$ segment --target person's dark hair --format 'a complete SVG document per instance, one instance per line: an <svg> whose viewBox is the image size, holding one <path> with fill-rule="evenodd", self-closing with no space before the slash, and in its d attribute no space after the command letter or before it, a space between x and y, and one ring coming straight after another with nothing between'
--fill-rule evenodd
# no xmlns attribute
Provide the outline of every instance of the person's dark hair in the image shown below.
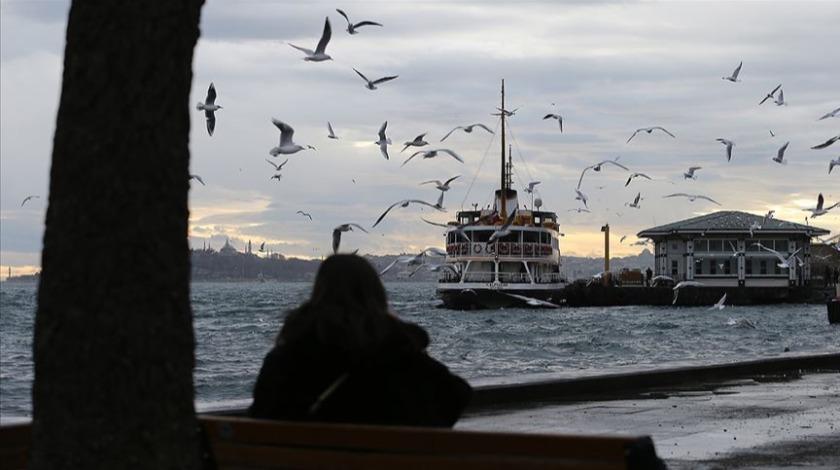
<svg viewBox="0 0 840 470"><path fill-rule="evenodd" d="M318 271L310 298L300 306L287 314L284 325L277 338L277 343L294 344L297 338L307 338L310 342L313 334L319 344L348 351L366 351L376 346L383 338L386 319L389 314L386 292L377 272L369 262L360 256L348 254L335 254L323 261Z"/></svg>

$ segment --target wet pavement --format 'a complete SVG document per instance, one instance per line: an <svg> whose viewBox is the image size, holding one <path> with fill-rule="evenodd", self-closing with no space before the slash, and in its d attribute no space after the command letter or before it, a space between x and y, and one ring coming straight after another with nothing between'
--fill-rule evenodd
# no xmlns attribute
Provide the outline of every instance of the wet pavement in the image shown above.
<svg viewBox="0 0 840 470"><path fill-rule="evenodd" d="M652 437L658 454L673 469L783 469L798 468L840 470L840 373L832 371L736 379L708 384L696 383L689 386L666 386L612 399L606 398L595 401L566 400L560 403L539 403L485 407L471 411L457 423L456 429L469 430L569 434L648 435Z"/></svg>

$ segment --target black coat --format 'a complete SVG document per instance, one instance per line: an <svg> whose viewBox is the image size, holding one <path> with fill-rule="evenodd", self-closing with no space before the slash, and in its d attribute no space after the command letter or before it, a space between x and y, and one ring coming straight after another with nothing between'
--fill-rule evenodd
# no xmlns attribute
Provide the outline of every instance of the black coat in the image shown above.
<svg viewBox="0 0 840 470"><path fill-rule="evenodd" d="M348 351L331 344L320 344L315 336L277 345L266 356L255 385L253 402L249 410L250 416L257 418L299 421L451 427L455 424L473 391L466 381L453 374L442 364L426 354L425 349L429 341L428 334L419 326L388 317L384 339L366 351Z"/></svg>

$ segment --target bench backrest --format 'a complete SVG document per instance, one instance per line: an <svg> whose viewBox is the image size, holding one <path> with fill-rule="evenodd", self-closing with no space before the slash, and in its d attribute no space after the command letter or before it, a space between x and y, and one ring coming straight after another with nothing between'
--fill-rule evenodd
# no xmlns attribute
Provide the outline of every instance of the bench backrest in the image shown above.
<svg viewBox="0 0 840 470"><path fill-rule="evenodd" d="M656 454L650 437L593 436L482 432L409 427L292 423L205 415L200 418L206 432L218 467L222 469L400 469L459 469L656 469L665 467Z"/></svg>
<svg viewBox="0 0 840 470"><path fill-rule="evenodd" d="M434 469L447 470L480 469L484 470L507 469L527 470L532 469L658 469L666 467L657 456L651 439L646 437L593 436L484 432L407 427L297 423L257 420L247 418L201 415L200 419L216 466L221 470L338 469L392 470ZM28 467L31 424L0 425L0 470L24 469Z"/></svg>

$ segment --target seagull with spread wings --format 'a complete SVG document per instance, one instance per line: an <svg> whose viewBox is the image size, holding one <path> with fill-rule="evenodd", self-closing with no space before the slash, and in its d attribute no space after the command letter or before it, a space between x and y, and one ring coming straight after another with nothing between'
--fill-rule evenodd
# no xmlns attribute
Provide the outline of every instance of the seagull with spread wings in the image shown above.
<svg viewBox="0 0 840 470"><path fill-rule="evenodd" d="M563 117L559 115L551 113L544 115L543 120L550 119L555 119L558 121L559 127L561 134L563 131Z"/></svg>
<svg viewBox="0 0 840 470"><path fill-rule="evenodd" d="M663 127L659 126L652 126L654 127L641 128L637 129L631 136L627 141L628 144L638 133L643 131L651 134L653 130L659 130L667 134L673 138L676 137L670 132Z"/></svg>
<svg viewBox="0 0 840 470"><path fill-rule="evenodd" d="M834 166L840 166L840 156L835 159L831 160L829 163L829 168L828 173L830 174Z"/></svg>
<svg viewBox="0 0 840 470"><path fill-rule="evenodd" d="M189 177L190 180L194 179L200 183L203 185L201 186L205 186L205 184L202 178L197 174L190 174Z"/></svg>
<svg viewBox="0 0 840 470"><path fill-rule="evenodd" d="M336 135L330 122L328 120L328 138L333 139L338 139L340 138Z"/></svg>
<svg viewBox="0 0 840 470"><path fill-rule="evenodd" d="M697 180L697 178L695 174L695 171L702 169L702 167L696 166L691 166L693 167L689 167L687 171L683 173L684 179L690 179Z"/></svg>
<svg viewBox="0 0 840 470"><path fill-rule="evenodd" d="M786 150L789 144L789 140L777 150L777 156L772 159L773 161L782 165L787 165L787 161L784 156Z"/></svg>
<svg viewBox="0 0 840 470"><path fill-rule="evenodd" d="M819 193L818 195L816 207L803 209L805 211L811 211L811 219L819 216L824 215L830 210L840 205L840 201L834 204L826 207L824 207L824 198L822 193Z"/></svg>
<svg viewBox="0 0 840 470"><path fill-rule="evenodd" d="M420 183L420 185L432 183L435 183L437 189L444 192L450 190L450 183L456 179L460 177L460 175L456 175L442 183L440 180L431 180Z"/></svg>
<svg viewBox="0 0 840 470"><path fill-rule="evenodd" d="M444 213L443 203L444 193L442 190L437 202L438 203L433 204L417 199L407 199L399 201L391 205L383 212L372 226L372 227L376 227L392 209L398 206L403 208L407 207L411 204L421 204L435 209Z"/></svg>
<svg viewBox="0 0 840 470"><path fill-rule="evenodd" d="M774 100L775 100L774 94L775 96L776 91L780 89L782 85L780 84L776 87L770 92L760 101L759 105L763 104L763 103L769 99Z"/></svg>
<svg viewBox="0 0 840 470"><path fill-rule="evenodd" d="M582 170L577 187L579 189L581 185L583 177L588 170L592 170L598 172L600 172L604 164L609 163L629 171L629 168L619 163L618 162L620 155L613 159L608 159L586 167Z"/></svg>
<svg viewBox="0 0 840 470"><path fill-rule="evenodd" d="M837 117L840 116L840 108L838 108L831 111L829 112L817 119L818 120L823 120L829 118Z"/></svg>
<svg viewBox="0 0 840 470"><path fill-rule="evenodd" d="M641 177L645 178L649 180L653 179L647 175L643 173L633 172L628 178L625 184L625 187L629 185L631 181L637 177Z"/></svg>
<svg viewBox="0 0 840 470"><path fill-rule="evenodd" d="M822 149L827 147L840 140L840 134L829 139L825 142L811 147L813 149Z"/></svg>
<svg viewBox="0 0 840 470"><path fill-rule="evenodd" d="M274 167L275 171L281 171L283 166L289 161L288 158L284 161L284 162L278 165L271 161L267 159L266 160L268 163Z"/></svg>
<svg viewBox="0 0 840 470"><path fill-rule="evenodd" d="M425 142L424 138L427 133L422 133L414 138L413 140L404 142L404 148L399 152L402 152L411 146L420 147L430 144L426 140Z"/></svg>
<svg viewBox="0 0 840 470"><path fill-rule="evenodd" d="M640 208L640 202L642 199L640 196L640 192L639 192L632 203L625 203L625 207L626 206L633 208Z"/></svg>
<svg viewBox="0 0 840 470"><path fill-rule="evenodd" d="M464 161L457 153L450 149L442 148L437 149L425 150L418 151L413 154L405 160L401 167L405 165L409 161L413 158L418 155L422 155L422 159L427 159L436 157L441 152L445 153L451 156L456 160L463 163Z"/></svg>
<svg viewBox="0 0 840 470"><path fill-rule="evenodd" d="M216 120L215 115L215 111L223 108L216 104L215 101L217 97L217 93L214 85L212 82L209 86L206 98L204 103L201 102L197 103L196 108L201 111L205 111L206 127L209 135L212 136L214 132Z"/></svg>
<svg viewBox="0 0 840 470"><path fill-rule="evenodd" d="M34 199L40 198L40 196L36 195L30 195L26 197L22 200L21 207L23 207L29 200Z"/></svg>
<svg viewBox="0 0 840 470"><path fill-rule="evenodd" d="M362 79L366 81L366 87L370 90L376 90L378 85L385 82L398 78L398 76L388 76L376 79L377 80L371 80L354 68L353 69Z"/></svg>
<svg viewBox="0 0 840 470"><path fill-rule="evenodd" d="M388 145L391 144L391 139L387 137L385 132L388 123L386 120L381 126L378 132L379 139L373 143L378 145L380 149L381 153L386 160L389 160L389 156L387 148Z"/></svg>
<svg viewBox="0 0 840 470"><path fill-rule="evenodd" d="M686 197L689 201L693 202L697 199L704 199L716 204L721 205L720 203L706 196L682 193L676 193L668 195L662 197L664 198L679 197Z"/></svg>
<svg viewBox="0 0 840 470"><path fill-rule="evenodd" d="M313 220L312 216L308 213L301 210L299 210L295 213L310 218L308 219Z"/></svg>
<svg viewBox="0 0 840 470"><path fill-rule="evenodd" d="M773 249L767 247L763 245L759 242L753 242L752 245L769 252L773 253L779 260L778 266L782 268L788 268L795 267L794 262L798 260L796 254L803 248L801 247L791 253L787 256Z"/></svg>
<svg viewBox="0 0 840 470"><path fill-rule="evenodd" d="M327 16L322 34L322 35L314 51L309 49L297 46L293 44L289 43L290 46L303 52L307 55L304 58L305 61L319 62L333 59L324 52L331 38L331 25L328 17Z"/></svg>
<svg viewBox="0 0 840 470"><path fill-rule="evenodd" d="M493 232L490 236L486 244L488 245L503 237L508 236L511 232L510 227L516 216L517 210L515 207L507 217L504 223Z"/></svg>
<svg viewBox="0 0 840 470"><path fill-rule="evenodd" d="M382 27L383 25L379 23L371 21L361 21L356 23L352 23L349 19L345 12L340 9L336 9L337 12L344 17L347 22L347 32L352 35L358 34L358 30L357 32L356 29L362 26L369 26L369 25Z"/></svg>
<svg viewBox="0 0 840 470"><path fill-rule="evenodd" d="M466 133L471 133L476 126L485 130L491 134L495 134L490 128L483 124L479 123L476 123L465 126L457 126L448 132L440 141L444 141L451 134L456 130L462 130Z"/></svg>
<svg viewBox="0 0 840 470"><path fill-rule="evenodd" d="M289 125L272 117L272 123L280 130L281 134L279 145L273 148L269 151L270 155L275 156L282 154L286 155L295 153L301 150L310 149L315 150L315 148L310 145L302 146L293 142L294 129Z"/></svg>
<svg viewBox="0 0 840 470"><path fill-rule="evenodd" d="M332 244L333 252L337 254L340 243L342 232L353 231L353 226L359 229L365 233L369 233L361 225L354 223L345 223L334 228L332 238Z"/></svg>
<svg viewBox="0 0 840 470"><path fill-rule="evenodd" d="M742 60L737 67L734 70L731 75L726 77L722 77L722 79L727 80L733 82L739 82L738 76L741 70L743 64Z"/></svg>
<svg viewBox="0 0 840 470"><path fill-rule="evenodd" d="M734 145L734 143L730 140L722 138L715 139L726 146L726 148L727 162L731 161L732 153L732 149Z"/></svg>
<svg viewBox="0 0 840 470"><path fill-rule="evenodd" d="M780 89L778 95L774 100L774 103L778 106L788 105L788 101L785 101L784 96L783 89Z"/></svg>

